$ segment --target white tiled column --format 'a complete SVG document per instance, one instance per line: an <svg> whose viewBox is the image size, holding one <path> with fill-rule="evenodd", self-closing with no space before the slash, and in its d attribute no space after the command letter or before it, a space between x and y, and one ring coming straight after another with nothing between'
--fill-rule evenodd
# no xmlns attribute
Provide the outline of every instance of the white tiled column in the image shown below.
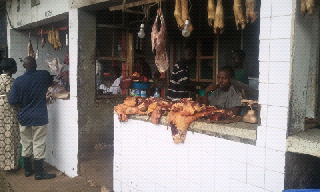
<svg viewBox="0 0 320 192"><path fill-rule="evenodd" d="M284 189L284 170L286 139L288 124L289 96L290 92L289 81L290 83L291 53L291 37L293 13L293 7L295 7L295 1L289 0L261 0L260 27L259 74L259 101L261 105L261 126L258 127L257 136L257 150L263 153L265 158L261 162L266 162L258 167L249 165L248 170L254 172L258 169L264 169L264 182L263 184L262 175L257 178L251 178L248 171L248 182L260 183L260 187L264 184L264 189L272 191L276 189L280 191ZM250 147L247 152L250 153ZM261 174L261 170L258 172Z"/></svg>

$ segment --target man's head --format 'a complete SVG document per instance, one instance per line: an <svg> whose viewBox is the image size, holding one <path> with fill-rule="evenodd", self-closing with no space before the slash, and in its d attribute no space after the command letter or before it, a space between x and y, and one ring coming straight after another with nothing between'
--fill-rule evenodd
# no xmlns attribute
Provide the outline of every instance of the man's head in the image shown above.
<svg viewBox="0 0 320 192"><path fill-rule="evenodd" d="M121 69L117 66L113 66L111 69L111 75L116 78L120 77L121 75Z"/></svg>
<svg viewBox="0 0 320 192"><path fill-rule="evenodd" d="M237 50L233 50L231 54L230 62L232 66L236 68L239 67L243 67L243 63L245 59L245 55L246 56L244 51L239 49L235 49Z"/></svg>
<svg viewBox="0 0 320 192"><path fill-rule="evenodd" d="M27 71L32 69L36 69L37 67L36 61L33 57L29 56L25 58L24 61L23 66Z"/></svg>
<svg viewBox="0 0 320 192"><path fill-rule="evenodd" d="M218 78L218 80L219 88L225 91L228 91L231 85L231 80L234 79L235 74L233 68L230 66L226 66L219 69Z"/></svg>
<svg viewBox="0 0 320 192"><path fill-rule="evenodd" d="M2 71L2 72L7 73L10 75L15 74L17 71L17 65L16 61L12 58L6 58L1 62L0 67Z"/></svg>
<svg viewBox="0 0 320 192"><path fill-rule="evenodd" d="M184 54L185 59L187 60L191 60L195 58L196 56L196 50L195 52L194 48L190 47L185 47Z"/></svg>

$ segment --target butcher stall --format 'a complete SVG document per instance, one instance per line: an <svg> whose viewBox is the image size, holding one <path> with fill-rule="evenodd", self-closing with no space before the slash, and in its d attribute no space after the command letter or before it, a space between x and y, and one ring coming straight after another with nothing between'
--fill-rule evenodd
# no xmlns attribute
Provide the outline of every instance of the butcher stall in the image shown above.
<svg viewBox="0 0 320 192"><path fill-rule="evenodd" d="M139 25L129 25L135 22L130 20L128 15L129 29L124 30L114 29L107 31L115 40L111 41L113 51L108 51L97 43L99 59L110 59L109 66L118 66L122 68L122 78L120 87L124 90L120 96L126 96L124 102L114 107L114 148L113 185L114 191L210 191L214 189L218 191L225 191L227 186L238 190L239 182L246 182L247 165L251 163L257 163L256 157L252 157L249 153L263 153L263 150L257 147L257 128L260 123L260 107L257 100L258 96L257 91L245 85L237 91L242 98L241 115L229 110L202 104L198 101L202 98L204 90L210 83L217 83L217 76L218 68L223 67L229 60L231 50L238 48L246 50L248 63L246 67L253 78L257 78L259 73L257 69L259 20L256 22L259 2L253 1L247 1L246 18L243 14L244 8L241 1L236 1L223 4L221 0L215 1L204 1L198 4L194 1L184 0L177 0L173 2L159 1L144 3L130 3L108 8L116 15L118 10L128 9L145 13L136 21ZM195 47L196 60L194 65L189 66L190 76L190 87L189 98L174 101L166 100L167 90L174 64L184 57L184 50L186 45ZM96 98L100 100L115 97L98 85ZM108 69L99 63L98 69L103 68L104 72L98 72L98 81L105 79L109 76ZM102 51L105 56L108 54L112 57L101 57ZM129 11L122 14L129 14L134 11ZM257 93L249 92L251 90Z"/></svg>

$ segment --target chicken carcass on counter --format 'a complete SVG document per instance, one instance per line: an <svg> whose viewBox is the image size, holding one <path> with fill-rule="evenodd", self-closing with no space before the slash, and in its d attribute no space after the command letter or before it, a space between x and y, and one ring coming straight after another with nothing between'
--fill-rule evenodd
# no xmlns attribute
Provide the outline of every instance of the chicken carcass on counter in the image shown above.
<svg viewBox="0 0 320 192"><path fill-rule="evenodd" d="M210 106L201 105L196 101L189 98L176 101L168 101L161 98L155 98L131 97L127 97L123 104L120 104L114 107L115 112L118 114L118 118L120 122L126 121L128 120L127 116L134 114L146 115L150 116L151 123L155 124L159 124L161 116L166 115L166 122L171 126L172 136L174 140L174 143L183 143L186 138L187 131L190 124L197 119L202 117L206 119L211 122L218 122L222 120L232 118L236 116L233 112L218 108Z"/></svg>

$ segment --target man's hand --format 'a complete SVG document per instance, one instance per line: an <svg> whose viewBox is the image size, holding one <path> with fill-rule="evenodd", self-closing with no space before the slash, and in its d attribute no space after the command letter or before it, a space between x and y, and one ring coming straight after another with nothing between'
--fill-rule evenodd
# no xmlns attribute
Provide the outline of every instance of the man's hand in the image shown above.
<svg viewBox="0 0 320 192"><path fill-rule="evenodd" d="M218 84L211 83L205 90L205 92L206 94L212 91L214 91L218 88Z"/></svg>

